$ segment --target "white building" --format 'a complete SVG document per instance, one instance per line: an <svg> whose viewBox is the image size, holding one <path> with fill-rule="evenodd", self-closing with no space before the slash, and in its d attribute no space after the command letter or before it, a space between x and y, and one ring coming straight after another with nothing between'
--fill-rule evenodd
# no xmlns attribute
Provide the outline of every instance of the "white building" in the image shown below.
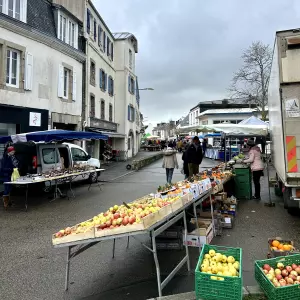
<svg viewBox="0 0 300 300"><path fill-rule="evenodd" d="M79 41L79 33L81 29L81 23L75 16L59 5L54 5L47 1L39 0L23 0L17 1L1 0L0 5L0 130L0 135L12 134L32 131L45 130L49 128L74 129L81 129L82 95L82 69L85 56Z"/></svg>

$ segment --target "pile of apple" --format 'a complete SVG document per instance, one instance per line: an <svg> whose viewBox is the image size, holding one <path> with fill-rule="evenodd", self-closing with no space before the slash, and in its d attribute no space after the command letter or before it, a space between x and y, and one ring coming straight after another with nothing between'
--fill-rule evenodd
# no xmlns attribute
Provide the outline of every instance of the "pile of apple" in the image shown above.
<svg viewBox="0 0 300 300"><path fill-rule="evenodd" d="M239 275L240 263L232 256L227 256L220 253L216 253L216 251L212 249L208 253L204 255L204 258L202 262L200 267L200 271L204 273L224 276L233 277L238 277ZM212 276L211 277L212 280L217 280L224 281L224 277Z"/></svg>
<svg viewBox="0 0 300 300"><path fill-rule="evenodd" d="M267 278L272 282L275 287L279 287L300 284L300 265L292 264L291 266L289 265L286 266L282 263L277 263L276 269L272 268L270 265L266 264L262 267L262 269Z"/></svg>
<svg viewBox="0 0 300 300"><path fill-rule="evenodd" d="M142 219L147 216L158 211L163 207L169 205L182 197L178 196L176 197L168 198L164 199L156 198L148 198L144 200L135 201L126 205L115 205L111 207L105 212L99 214L95 216L90 220L81 223L77 226L72 227L68 227L56 233L54 237L59 238L72 234L84 233L90 230L95 227L99 230L104 230L117 228L121 226L126 226L141 223Z"/></svg>

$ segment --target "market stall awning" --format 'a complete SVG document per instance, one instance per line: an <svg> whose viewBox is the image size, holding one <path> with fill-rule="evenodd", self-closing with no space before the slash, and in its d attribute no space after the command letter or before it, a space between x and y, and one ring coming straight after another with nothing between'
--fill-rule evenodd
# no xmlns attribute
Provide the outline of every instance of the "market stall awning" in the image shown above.
<svg viewBox="0 0 300 300"><path fill-rule="evenodd" d="M239 125L243 125L241 124L246 125L267 125L267 123L266 123L260 119L255 116L252 116L244 120L239 123L237 124Z"/></svg>
<svg viewBox="0 0 300 300"><path fill-rule="evenodd" d="M118 132L103 131L95 129L90 129L91 132L94 132L100 134L105 135L111 138L125 138L126 136L125 134L117 133Z"/></svg>
<svg viewBox="0 0 300 300"><path fill-rule="evenodd" d="M37 142L44 142L48 143L53 142L59 142L77 140L93 140L91 139L100 140L107 140L108 136L106 135L92 132L78 131L56 130L49 130L47 131L42 131L26 133L8 136L0 137L0 143L4 143L11 142L15 143L18 142L30 142L28 141Z"/></svg>

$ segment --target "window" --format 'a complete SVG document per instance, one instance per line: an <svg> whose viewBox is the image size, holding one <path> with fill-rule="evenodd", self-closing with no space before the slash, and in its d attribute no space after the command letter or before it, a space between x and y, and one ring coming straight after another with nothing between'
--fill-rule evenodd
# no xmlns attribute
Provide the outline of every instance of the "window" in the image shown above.
<svg viewBox="0 0 300 300"><path fill-rule="evenodd" d="M0 0L0 12L10 16L10 17L14 18L23 22L26 22L27 14L26 16L27 10L27 0Z"/></svg>
<svg viewBox="0 0 300 300"><path fill-rule="evenodd" d="M98 27L98 44L101 49L102 46L102 28L100 24Z"/></svg>
<svg viewBox="0 0 300 300"><path fill-rule="evenodd" d="M76 101L77 91L77 86L76 73L72 68L71 66L66 66L62 64L59 67L58 88L58 97L68 100L72 101Z"/></svg>
<svg viewBox="0 0 300 300"><path fill-rule="evenodd" d="M128 105L128 121L133 122L134 122L135 118L135 110L133 106L132 105Z"/></svg>
<svg viewBox="0 0 300 300"><path fill-rule="evenodd" d="M107 56L110 56L111 44L111 42L108 36L107 39Z"/></svg>
<svg viewBox="0 0 300 300"><path fill-rule="evenodd" d="M129 75L128 78L128 90L131 94L135 94L135 81L133 77Z"/></svg>
<svg viewBox="0 0 300 300"><path fill-rule="evenodd" d="M101 114L100 115L101 119L105 120L105 102L102 98L101 103Z"/></svg>
<svg viewBox="0 0 300 300"><path fill-rule="evenodd" d="M90 67L90 84L94 86L95 86L95 70L96 66L95 68L95 63L92 61L91 60Z"/></svg>
<svg viewBox="0 0 300 300"><path fill-rule="evenodd" d="M106 52L106 34L103 30L103 51Z"/></svg>
<svg viewBox="0 0 300 300"><path fill-rule="evenodd" d="M102 91L106 91L107 85L107 75L102 68L101 70L100 68L100 87Z"/></svg>
<svg viewBox="0 0 300 300"><path fill-rule="evenodd" d="M8 48L7 52L7 56L6 75L6 85L18 88L19 86L20 65L20 52L16 50Z"/></svg>
<svg viewBox="0 0 300 300"><path fill-rule="evenodd" d="M202 121L202 125L208 125L208 120L204 120L206 121Z"/></svg>
<svg viewBox="0 0 300 300"><path fill-rule="evenodd" d="M85 161L89 160L88 159L88 156L83 150L76 148L71 148L72 157L74 162Z"/></svg>
<svg viewBox="0 0 300 300"><path fill-rule="evenodd" d="M132 49L131 51L129 48L129 68L131 68L132 70L133 60Z"/></svg>
<svg viewBox="0 0 300 300"><path fill-rule="evenodd" d="M90 97L90 117L95 117L95 98L92 94Z"/></svg>
<svg viewBox="0 0 300 300"><path fill-rule="evenodd" d="M110 52L111 56L111 60L113 61L114 57L114 46L112 42L111 45L111 54Z"/></svg>
<svg viewBox="0 0 300 300"><path fill-rule="evenodd" d="M62 41L77 49L78 47L78 25L66 16L60 12L59 11L58 17L59 15L58 34L58 38Z"/></svg>
<svg viewBox="0 0 300 300"><path fill-rule="evenodd" d="M112 104L109 104L109 121L112 122L113 122L113 108Z"/></svg>
<svg viewBox="0 0 300 300"><path fill-rule="evenodd" d="M42 149L42 153L43 161L45 164L54 164L59 162L58 157L58 155L56 149L50 148L46 148L48 149Z"/></svg>
<svg viewBox="0 0 300 300"><path fill-rule="evenodd" d="M64 76L63 93L63 98L67 99L69 98L70 82L70 75L71 71L66 68L64 68Z"/></svg>
<svg viewBox="0 0 300 300"><path fill-rule="evenodd" d="M110 96L113 96L114 94L114 81L110 75L108 78L108 92Z"/></svg>
<svg viewBox="0 0 300 300"><path fill-rule="evenodd" d="M128 141L128 150L131 150L131 138L129 136Z"/></svg>
<svg viewBox="0 0 300 300"><path fill-rule="evenodd" d="M97 23L95 19L94 21L94 41L98 40L97 39Z"/></svg>
<svg viewBox="0 0 300 300"><path fill-rule="evenodd" d="M87 9L87 33L90 34L90 28L91 14L89 9Z"/></svg>

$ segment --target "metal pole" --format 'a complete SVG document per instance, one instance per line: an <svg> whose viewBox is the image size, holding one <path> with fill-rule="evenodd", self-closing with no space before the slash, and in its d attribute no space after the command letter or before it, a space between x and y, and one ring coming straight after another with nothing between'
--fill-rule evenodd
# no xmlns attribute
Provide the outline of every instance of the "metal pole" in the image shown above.
<svg viewBox="0 0 300 300"><path fill-rule="evenodd" d="M196 208L196 204L194 201L193 206L193 208L194 216L196 220L196 225L198 231L199 228L198 220L197 215ZM201 252L201 245L199 245L199 252ZM187 237L185 233L185 242Z"/></svg>
<svg viewBox="0 0 300 300"><path fill-rule="evenodd" d="M269 158L267 154L266 155L267 166L267 170L268 186L269 202L270 206L272 203L271 199L270 184L269 169Z"/></svg>
<svg viewBox="0 0 300 300"><path fill-rule="evenodd" d="M70 265L70 255L71 247L69 246L67 250L67 260L66 269L65 284L65 291L67 291L68 290L69 282Z"/></svg>
<svg viewBox="0 0 300 300"><path fill-rule="evenodd" d="M190 273L190 265L189 252L187 243L185 243L186 252L187 260L187 268ZM183 215L184 221L184 226L185 242L187 238L187 225L186 216L186 212L184 209L184 217ZM198 221L197 223L197 229L198 227ZM196 220L197 222L197 217Z"/></svg>
<svg viewBox="0 0 300 300"><path fill-rule="evenodd" d="M216 236L215 227L214 220L213 207L212 200L212 196L210 192L210 202L211 212L212 222L213 228L214 236ZM223 188L224 190L224 187Z"/></svg>
<svg viewBox="0 0 300 300"><path fill-rule="evenodd" d="M153 231L151 231L152 243L153 254L156 267L157 278L158 290L159 297L162 297L162 290L161 283L160 268L159 263L157 255L156 243L155 239L155 235Z"/></svg>

